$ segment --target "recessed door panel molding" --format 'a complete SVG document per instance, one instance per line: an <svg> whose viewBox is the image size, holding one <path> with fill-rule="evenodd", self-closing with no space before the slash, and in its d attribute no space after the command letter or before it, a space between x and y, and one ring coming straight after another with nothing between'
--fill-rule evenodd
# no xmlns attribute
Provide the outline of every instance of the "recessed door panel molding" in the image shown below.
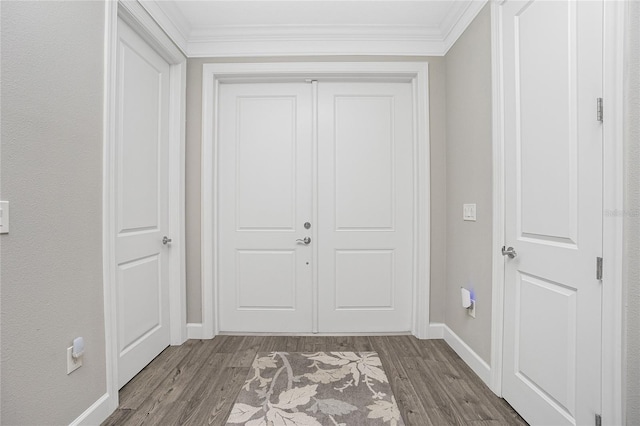
<svg viewBox="0 0 640 426"><path fill-rule="evenodd" d="M170 344L168 244L162 244L163 237L169 235L169 131L170 65L145 41L123 21L118 20L118 53L116 83L115 198L116 225L115 230L115 254L116 278L115 282L118 347L118 386L122 387Z"/></svg>
<svg viewBox="0 0 640 426"><path fill-rule="evenodd" d="M576 38L576 4L572 2L561 2L557 4L541 1L535 1L523 6L514 18L516 79L515 83L517 136L519 162L518 179L520 183L520 203L519 218L522 237L541 240L551 243L577 244L577 212L578 194L577 153L578 123L577 118L578 100L576 96L578 84ZM540 84L541 74L552 76Z"/></svg>
<svg viewBox="0 0 640 426"><path fill-rule="evenodd" d="M594 415L601 412L602 286L596 275L596 259L602 256L603 244L603 128L596 115L596 100L603 95L603 2L543 1L520 1L508 0L499 6L501 75L505 171L505 247L512 247L518 256L505 258L502 396L531 424L577 425L593 423Z"/></svg>
<svg viewBox="0 0 640 426"><path fill-rule="evenodd" d="M394 182L395 178L394 113L394 97L376 96L335 96L334 101L335 125L334 147L335 169L335 216L336 230L393 230L395 208L396 190Z"/></svg>
<svg viewBox="0 0 640 426"><path fill-rule="evenodd" d="M296 202L296 97L268 96L256 97L244 96L237 99L236 166L237 192L237 230L294 229Z"/></svg>
<svg viewBox="0 0 640 426"><path fill-rule="evenodd" d="M159 222L158 212L159 208L159 168L161 159L159 149L162 129L158 113L162 108L162 96L164 72L163 61L144 57L145 51L139 52L125 41L121 41L119 54L120 78L118 88L119 97L118 112L119 131L117 149L117 156L120 168L117 178L118 206L118 228L120 233L153 230L157 229Z"/></svg>
<svg viewBox="0 0 640 426"><path fill-rule="evenodd" d="M336 310L361 310L372 309L376 310L387 309L394 310L395 280L395 262L393 250L335 250L335 299L334 306Z"/></svg>
<svg viewBox="0 0 640 426"><path fill-rule="evenodd" d="M142 259L137 259L118 266L118 290L119 334L119 353L125 353L129 347L139 341L145 334L162 325L161 310L162 303L161 299L160 263L158 254Z"/></svg>
<svg viewBox="0 0 640 426"><path fill-rule="evenodd" d="M516 348L516 375L523 381L525 386L530 386L557 405L558 409L564 411L571 416L575 416L577 319L577 290L567 285L549 281L520 272L517 291L518 298ZM544 315L539 315L541 305L544 306Z"/></svg>
<svg viewBox="0 0 640 426"><path fill-rule="evenodd" d="M238 250L236 258L237 270L237 309L292 310L296 310L296 264L296 254L294 250Z"/></svg>

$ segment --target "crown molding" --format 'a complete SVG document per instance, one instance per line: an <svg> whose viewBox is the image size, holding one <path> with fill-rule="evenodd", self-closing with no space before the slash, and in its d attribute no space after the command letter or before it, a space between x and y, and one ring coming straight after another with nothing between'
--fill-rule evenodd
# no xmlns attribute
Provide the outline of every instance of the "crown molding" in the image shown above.
<svg viewBox="0 0 640 426"><path fill-rule="evenodd" d="M162 29L173 41L184 54L189 58L188 49L188 42L191 29L187 20L177 6L173 2L167 1L158 2L157 0L137 0L146 10Z"/></svg>
<svg viewBox="0 0 640 426"><path fill-rule="evenodd" d="M184 53L188 57L247 57L373 55L394 56L444 56L486 3L488 0L467 0L454 2L450 10L439 27L367 25L333 26L324 25L302 26L297 25L277 26L256 25L236 26L225 26L213 28L192 28L173 1L144 0L140 2L161 27Z"/></svg>
<svg viewBox="0 0 640 426"><path fill-rule="evenodd" d="M451 13L448 17L449 21L448 23L446 18L441 27L443 37L443 55L445 55L475 18L489 0L473 0L466 3L466 4L460 2L461 12L453 15Z"/></svg>
<svg viewBox="0 0 640 426"><path fill-rule="evenodd" d="M271 56L346 55L430 55L437 54L441 48L440 32L438 28L403 27L397 26L233 26L204 31L196 30L192 31L188 46L189 55L195 57L239 57L243 56L262 57Z"/></svg>

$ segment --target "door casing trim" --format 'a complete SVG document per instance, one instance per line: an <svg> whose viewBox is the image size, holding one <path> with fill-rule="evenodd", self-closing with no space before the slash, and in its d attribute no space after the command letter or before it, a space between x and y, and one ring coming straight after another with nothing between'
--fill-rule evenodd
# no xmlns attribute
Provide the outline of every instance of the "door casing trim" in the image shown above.
<svg viewBox="0 0 640 426"><path fill-rule="evenodd" d="M103 146L103 275L106 380L109 414L118 408L118 349L115 238L115 151L117 131L116 126L116 95L118 18L122 19L170 64L169 113L169 177L169 234L173 240L171 250L168 250L170 315L170 345L180 345L187 339L186 320L185 232L184 184L185 178L185 121L186 99L186 57L159 27L138 1L105 1L105 28Z"/></svg>
<svg viewBox="0 0 640 426"><path fill-rule="evenodd" d="M270 63L212 63L203 65L202 106L202 187L201 191L202 229L202 338L212 338L220 333L217 307L219 302L218 291L218 207L217 190L219 183L216 167L218 160L218 100L220 83L232 81L294 81L317 80L346 81L351 80L404 81L412 83L414 120L414 211L413 290L414 302L411 334L422 339L429 338L430 246L430 218L429 107L428 62L274 62Z"/></svg>
<svg viewBox="0 0 640 426"><path fill-rule="evenodd" d="M503 77L501 73L503 59L501 53L501 2L491 2L492 26L493 141L493 264L491 348L491 369L489 386L495 394L502 397L504 307L504 258L499 250L505 243L505 168L503 122ZM626 1L620 2L604 1L604 58L603 95L606 108L606 116L603 126L604 161L603 166L603 209L611 211L623 211L623 105L624 33L628 5ZM605 424L624 424L624 414L622 406L624 399L622 383L622 282L623 238L622 219L613 217L606 218L603 213L603 254L606 272L602 284L603 299L602 320L602 370L601 415Z"/></svg>

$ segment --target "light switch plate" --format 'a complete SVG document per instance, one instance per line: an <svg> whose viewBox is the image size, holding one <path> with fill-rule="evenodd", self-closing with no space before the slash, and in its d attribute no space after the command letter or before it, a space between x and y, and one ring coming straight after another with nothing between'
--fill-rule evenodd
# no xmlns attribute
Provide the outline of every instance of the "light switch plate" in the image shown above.
<svg viewBox="0 0 640 426"><path fill-rule="evenodd" d="M9 201L0 201L0 234L9 233Z"/></svg>
<svg viewBox="0 0 640 426"><path fill-rule="evenodd" d="M463 220L466 221L476 221L476 204L463 204Z"/></svg>

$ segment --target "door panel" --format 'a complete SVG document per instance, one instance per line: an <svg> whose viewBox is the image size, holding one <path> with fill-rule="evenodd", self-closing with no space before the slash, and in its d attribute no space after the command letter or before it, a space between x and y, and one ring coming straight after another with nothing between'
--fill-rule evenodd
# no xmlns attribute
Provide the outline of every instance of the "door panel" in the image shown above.
<svg viewBox="0 0 640 426"><path fill-rule="evenodd" d="M514 28L516 39L514 54L517 68L515 86L517 101L515 105L518 120L516 134L521 160L517 174L520 181L521 209L518 216L521 220L521 235L530 238L575 244L577 229L577 137L576 58L571 49L575 52L575 24L574 7L565 1L550 7L536 1L524 7L517 14ZM541 89L541 64L544 64L544 75L555 77L545 79Z"/></svg>
<svg viewBox="0 0 640 426"><path fill-rule="evenodd" d="M602 93L602 2L538 1L527 2L509 1L501 5L504 86L506 186L506 245L515 247L518 257L505 260L505 310L503 396L530 424L590 424L600 409L601 287L595 275L595 263L602 250L602 128L596 117L596 100Z"/></svg>
<svg viewBox="0 0 640 426"><path fill-rule="evenodd" d="M412 305L413 168L412 99L411 85L407 83L323 83L319 84L318 97L318 159L319 181L318 194L319 266L319 330L323 332L392 332L409 331L411 327Z"/></svg>
<svg viewBox="0 0 640 426"><path fill-rule="evenodd" d="M118 364L119 386L125 384L168 345L170 340L168 286L166 250L161 241L168 228L168 164L167 160L168 128L169 65L123 21L118 20L117 96L116 182L116 251L117 273L116 281L119 360Z"/></svg>
<svg viewBox="0 0 640 426"><path fill-rule="evenodd" d="M577 329L576 304L577 294L575 289L519 272L516 291L519 305L517 320L516 341L515 371L519 379L557 404L559 408L569 413L575 412L576 333ZM539 315L539 306L545 306L545 315Z"/></svg>
<svg viewBox="0 0 640 426"><path fill-rule="evenodd" d="M394 309L394 289L395 285L394 260L394 251L390 250L335 250L335 310L364 309ZM364 288L362 283L366 283L366 292Z"/></svg>
<svg viewBox="0 0 640 426"><path fill-rule="evenodd" d="M394 179L395 175L393 121L393 97L353 96L335 96L333 108L335 124L334 133L334 167L336 230L381 229L393 230L395 195ZM323 83L320 87L321 93L327 88Z"/></svg>
<svg viewBox="0 0 640 426"><path fill-rule="evenodd" d="M264 310L273 309L288 309L292 310L296 308L296 254L294 250L237 250L237 267L238 309L260 309Z"/></svg>
<svg viewBox="0 0 640 426"><path fill-rule="evenodd" d="M238 97L236 102L237 120L237 149L236 153L237 193L237 230L293 230L295 226L296 200L296 121L296 97L275 97Z"/></svg>
<svg viewBox="0 0 640 426"><path fill-rule="evenodd" d="M295 242L309 234L302 224L311 220L312 185L311 180L311 85L303 83L268 84L221 84L220 89L220 150L219 175L221 180L219 199L220 260L219 264L220 294L220 331L253 332L307 332L311 330L312 316L311 247Z"/></svg>

